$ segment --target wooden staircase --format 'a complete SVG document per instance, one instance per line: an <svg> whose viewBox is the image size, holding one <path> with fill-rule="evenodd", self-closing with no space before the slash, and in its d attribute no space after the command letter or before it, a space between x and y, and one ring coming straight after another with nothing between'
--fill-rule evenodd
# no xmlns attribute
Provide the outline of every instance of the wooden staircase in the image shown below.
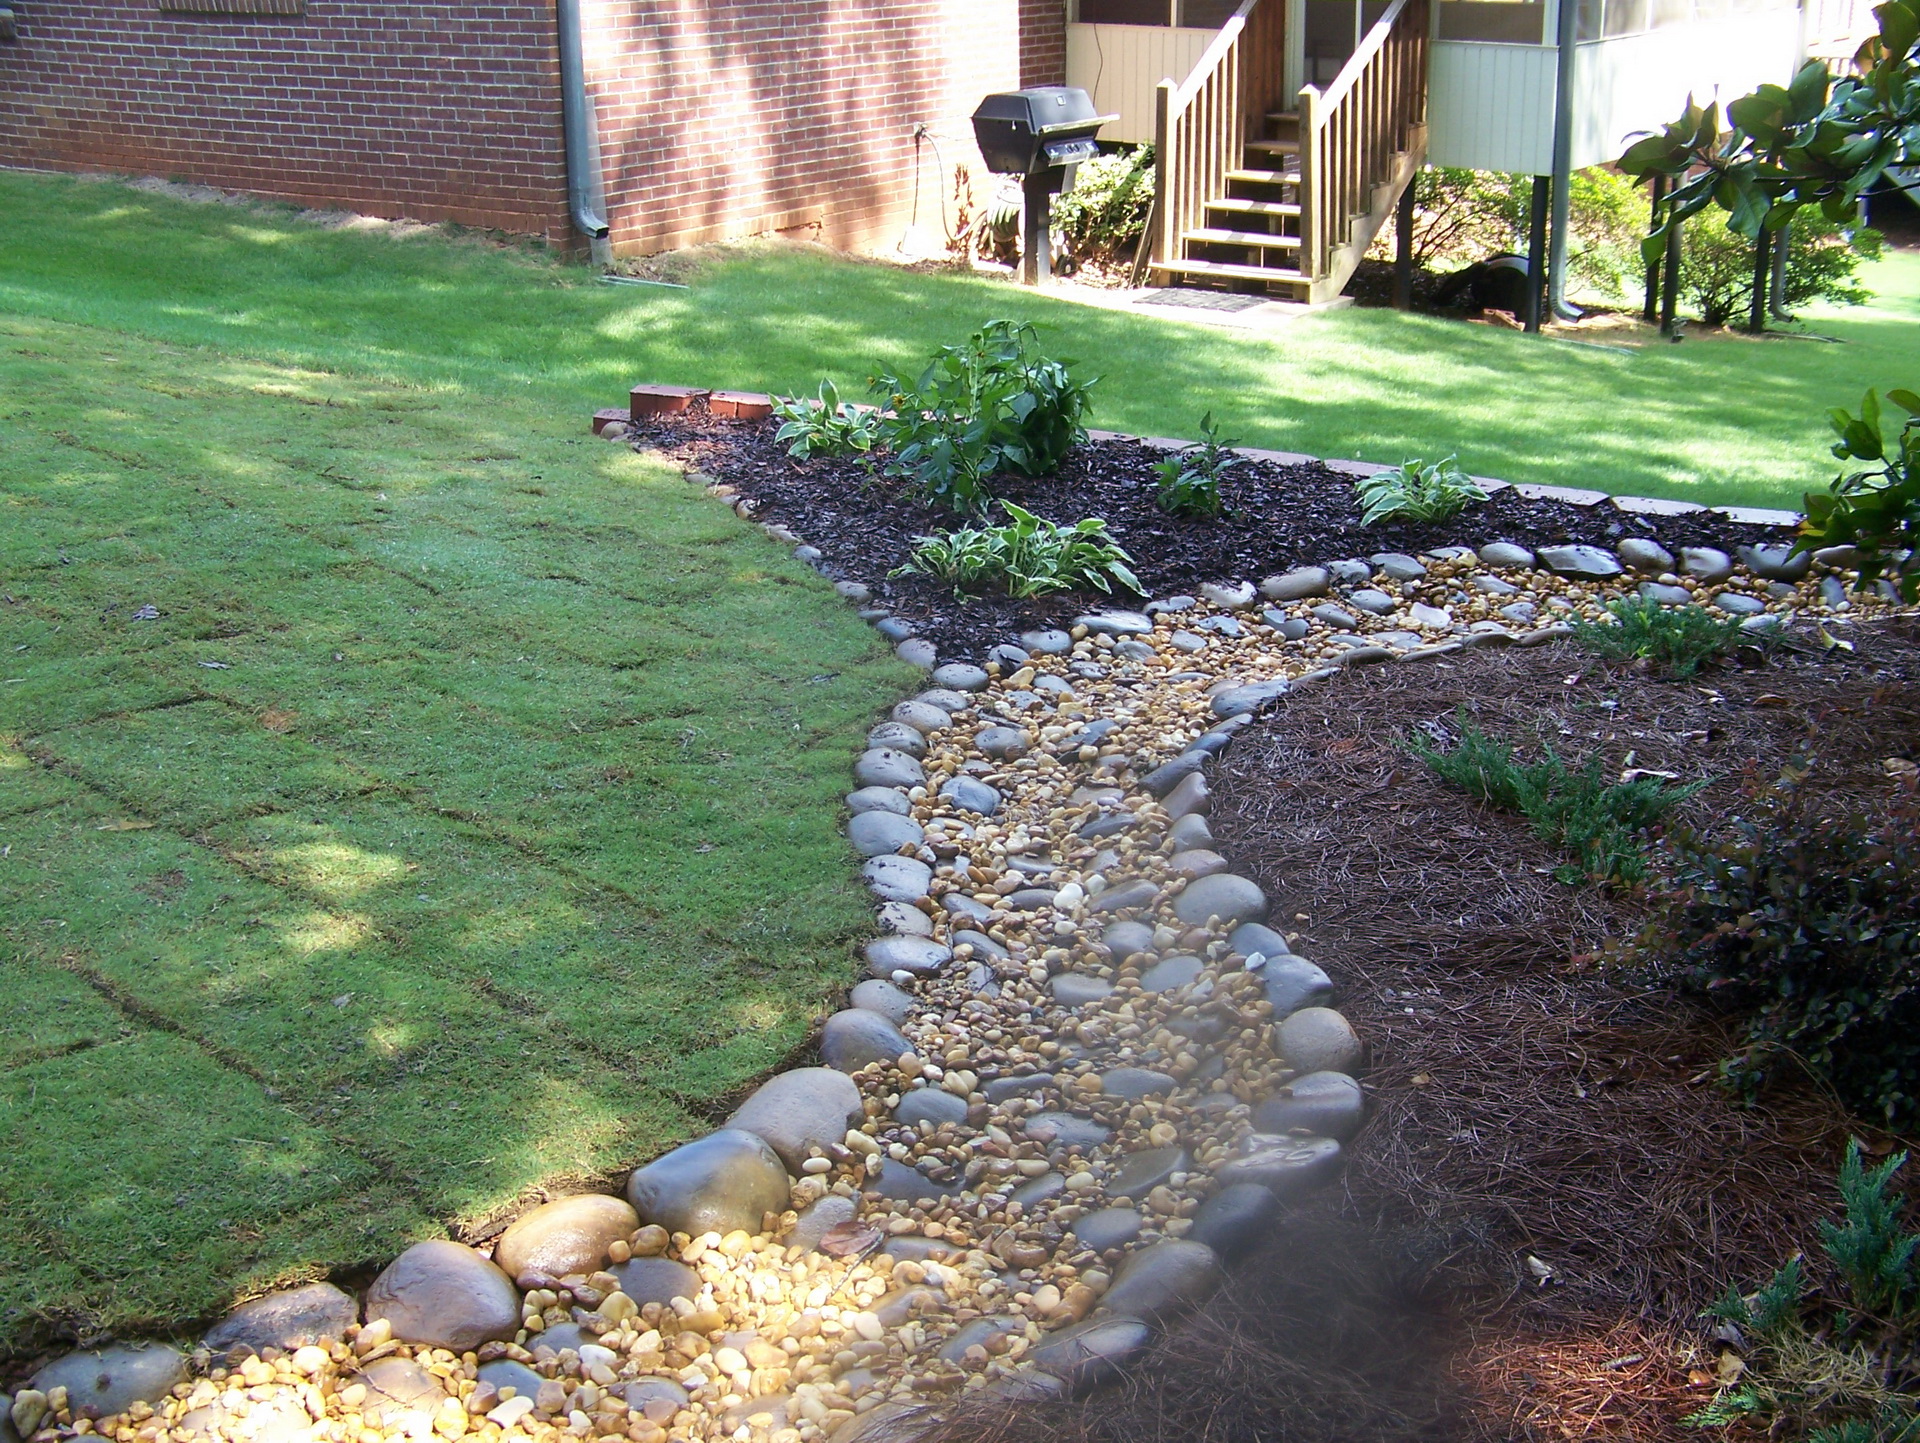
<svg viewBox="0 0 1920 1443"><path fill-rule="evenodd" d="M1428 0L1394 0L1325 92L1304 85L1287 95L1286 0L1245 0L1183 83L1162 82L1158 99L1156 207L1151 270L1170 284L1262 291L1313 305L1336 299L1424 159Z"/></svg>

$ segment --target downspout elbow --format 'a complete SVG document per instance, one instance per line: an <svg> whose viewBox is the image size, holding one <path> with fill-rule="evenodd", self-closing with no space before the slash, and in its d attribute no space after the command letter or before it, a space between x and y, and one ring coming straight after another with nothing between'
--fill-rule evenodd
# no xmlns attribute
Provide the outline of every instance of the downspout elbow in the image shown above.
<svg viewBox="0 0 1920 1443"><path fill-rule="evenodd" d="M596 198L597 178L592 172L593 142L590 127L583 54L580 0L556 0L556 23L563 108L563 123L569 212L576 229L594 241L604 241L611 231Z"/></svg>

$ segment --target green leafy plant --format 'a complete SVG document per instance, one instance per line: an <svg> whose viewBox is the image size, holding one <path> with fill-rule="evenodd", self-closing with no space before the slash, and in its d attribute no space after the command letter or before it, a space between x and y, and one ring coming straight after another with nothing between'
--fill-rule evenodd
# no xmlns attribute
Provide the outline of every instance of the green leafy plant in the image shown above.
<svg viewBox="0 0 1920 1443"><path fill-rule="evenodd" d="M1029 598L1084 588L1110 593L1116 584L1136 593L1140 588L1127 553L1113 540L1103 520L1089 517L1071 525L1049 522L1010 502L999 503L1011 521L997 527L972 527L918 539L909 559L892 575L922 574L965 592L996 588L1015 598Z"/></svg>
<svg viewBox="0 0 1920 1443"><path fill-rule="evenodd" d="M822 379L816 399L774 400L774 416L782 423L775 434L776 443L787 444L790 457L803 462L816 455L827 456L864 455L871 452L879 434L879 413L870 407L858 407L842 403L833 382Z"/></svg>
<svg viewBox="0 0 1920 1443"><path fill-rule="evenodd" d="M1189 518L1215 518L1221 514L1225 506L1220 483L1225 473L1243 461L1232 449L1238 442L1222 438L1209 411L1199 425L1204 440L1153 466L1156 474L1156 503L1164 513Z"/></svg>
<svg viewBox="0 0 1920 1443"><path fill-rule="evenodd" d="M1920 808L1910 790L1879 820L1829 813L1801 788L1805 773L1790 773L1779 784L1749 788L1744 812L1711 837L1683 831L1669 839L1667 876L1634 947L1655 970L1745 1013L1743 1046L1721 1066L1727 1081L1754 1096L1782 1067L1801 1066L1829 1084L1848 1105L1903 1129L1920 1120L1920 844Z"/></svg>
<svg viewBox="0 0 1920 1443"><path fill-rule="evenodd" d="M1784 289L1771 299L1777 304L1794 308L1818 300L1847 305L1864 305L1872 296L1857 278L1861 264L1881 258L1885 240L1880 232L1849 219L1847 223L1834 222L1813 209L1795 217L1789 234ZM1749 311L1753 292L1755 262L1752 245L1736 233L1703 217L1683 227L1678 292L1706 326L1723 326Z"/></svg>
<svg viewBox="0 0 1920 1443"><path fill-rule="evenodd" d="M1891 390L1886 398L1908 414L1891 449L1882 433L1882 414L1877 392L1866 392L1858 418L1839 407L1831 415L1831 425L1840 438L1831 449L1836 458L1880 464L1836 477L1827 492L1805 495L1805 518L1794 546L1797 551L1847 544L1859 550L1858 585L1863 588L1884 574L1889 576L1909 604L1920 598L1920 395L1910 390Z"/></svg>
<svg viewBox="0 0 1920 1443"><path fill-rule="evenodd" d="M1723 654L1747 640L1737 619L1717 618L1698 605L1666 607L1648 598L1634 597L1610 601L1605 609L1614 619L1610 622L1574 621L1573 641L1587 650L1610 660L1645 660L1669 677L1684 678L1694 675L1704 661Z"/></svg>
<svg viewBox="0 0 1920 1443"><path fill-rule="evenodd" d="M1100 156L1077 167L1072 189L1059 196L1052 209L1052 221L1065 238L1067 253L1076 262L1130 260L1144 233L1155 185L1154 155L1151 145Z"/></svg>
<svg viewBox="0 0 1920 1443"><path fill-rule="evenodd" d="M1073 447L1085 440L1092 382L1073 377L1070 362L1042 357L1034 346L1038 335L1030 324L996 319L957 346L943 347L912 387L890 374L875 379L872 389L884 397L890 412L880 422L880 435L892 453L891 471L909 479L930 501L960 514L981 514L992 497L987 484L999 472L1041 477L1054 471Z"/></svg>
<svg viewBox="0 0 1920 1443"><path fill-rule="evenodd" d="M1425 522L1448 520L1471 506L1488 500L1488 493L1463 472L1453 455L1436 462L1411 459L1398 468L1356 479L1355 490L1363 509L1361 524L1370 525L1389 518Z"/></svg>
<svg viewBox="0 0 1920 1443"><path fill-rule="evenodd" d="M1801 1260L1796 1256L1776 1272L1755 1294L1743 1295L1733 1286L1704 1310L1704 1315L1731 1323L1756 1337L1773 1337L1798 1320L1805 1285Z"/></svg>
<svg viewBox="0 0 1920 1443"><path fill-rule="evenodd" d="M1888 1192L1894 1177L1907 1162L1907 1153L1897 1154L1869 1171L1864 1165L1859 1140L1850 1140L1838 1182L1845 1210L1842 1224L1822 1223L1821 1242L1847 1284L1855 1309L1890 1321L1906 1315L1915 1300L1914 1253L1920 1246L1920 1234L1901 1232L1902 1202Z"/></svg>
<svg viewBox="0 0 1920 1443"><path fill-rule="evenodd" d="M1560 868L1555 875L1568 884L1593 876L1632 882L1643 879L1647 870L1642 838L1678 806L1701 790L1705 781L1676 787L1654 778L1609 783L1597 752L1581 770L1570 769L1550 746L1543 745L1541 762L1520 762L1513 747L1487 735L1461 710L1455 714L1460 736L1450 749L1444 750L1416 732L1406 745L1438 775L1490 804L1523 815L1542 839L1573 854L1577 863Z"/></svg>

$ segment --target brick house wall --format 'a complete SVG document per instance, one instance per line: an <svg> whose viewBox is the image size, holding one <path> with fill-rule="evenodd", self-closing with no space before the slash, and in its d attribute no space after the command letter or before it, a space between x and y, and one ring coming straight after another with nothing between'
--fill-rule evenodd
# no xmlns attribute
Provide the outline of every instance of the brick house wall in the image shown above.
<svg viewBox="0 0 1920 1443"><path fill-rule="evenodd" d="M162 13L157 0L18 0L20 43L0 47L0 163L35 168L156 174L323 207L495 227L570 245L552 0L307 0L302 16ZM1065 59L1062 0L584 0L583 30L614 247L629 255L777 230L856 249L889 250L913 228L936 244L952 214L955 167L968 167L977 193L987 184L967 119L985 92L1055 79Z"/></svg>
<svg viewBox="0 0 1920 1443"><path fill-rule="evenodd" d="M541 0L491 0L481 5L405 0L308 0L305 15L164 14L153 0L18 0L18 43L0 46L0 163L30 168L156 174L317 206L566 237L564 163L552 5Z"/></svg>

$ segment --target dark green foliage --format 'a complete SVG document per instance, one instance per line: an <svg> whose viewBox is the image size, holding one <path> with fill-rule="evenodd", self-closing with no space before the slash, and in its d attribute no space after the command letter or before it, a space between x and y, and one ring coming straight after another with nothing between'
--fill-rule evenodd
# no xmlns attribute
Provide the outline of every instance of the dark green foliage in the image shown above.
<svg viewBox="0 0 1920 1443"><path fill-rule="evenodd" d="M879 431L880 414L871 407L854 407L841 402L833 381L821 380L817 400L774 400L774 415L781 423L775 438L777 442L787 444L790 457L803 461L815 456L861 456L871 452Z"/></svg>
<svg viewBox="0 0 1920 1443"><path fill-rule="evenodd" d="M1882 434L1879 396L1871 389L1864 395L1861 415L1856 418L1842 408L1832 412L1831 425L1840 438L1831 449L1836 458L1880 463L1877 469L1864 469L1836 477L1828 492L1805 495L1805 517L1796 551L1850 543L1860 551L1859 585L1863 588L1880 575L1889 574L1908 603L1920 598L1920 394L1896 388L1887 398L1909 414L1891 450Z"/></svg>
<svg viewBox="0 0 1920 1443"><path fill-rule="evenodd" d="M1915 1295L1914 1252L1920 1245L1920 1234L1901 1232L1902 1201L1888 1192L1891 1182L1908 1158L1901 1152L1869 1171L1863 1164L1858 1139L1849 1142L1839 1181L1846 1216L1841 1224L1822 1223L1822 1246L1841 1271L1857 1311L1890 1321L1908 1313Z"/></svg>
<svg viewBox="0 0 1920 1443"><path fill-rule="evenodd" d="M1749 1011L1744 1047L1722 1069L1739 1089L1752 1095L1784 1064L1796 1061L1832 1085L1847 1103L1900 1129L1920 1120L1920 841L1912 796L1875 826L1856 816L1827 816L1790 781L1754 794L1749 809L1719 836L1680 835L1672 840L1670 876L1637 943L1642 954L1690 985Z"/></svg>
<svg viewBox="0 0 1920 1443"><path fill-rule="evenodd" d="M1211 412L1207 412L1200 423L1203 441L1155 465L1157 506L1168 514L1190 518L1215 518L1221 514L1225 506L1220 483L1225 473L1243 461L1232 449L1239 442L1221 438Z"/></svg>
<svg viewBox="0 0 1920 1443"><path fill-rule="evenodd" d="M1560 868L1556 875L1568 883L1594 876L1632 882L1646 876L1643 836L1706 783L1672 786L1650 777L1617 784L1606 781L1603 760L1597 753L1578 772L1567 767L1550 746L1543 745L1543 761L1522 763L1512 747L1487 735L1462 711L1456 715L1461 734L1451 749L1444 751L1416 733L1407 744L1436 774L1494 806L1522 814L1541 838L1573 854L1578 865Z"/></svg>
<svg viewBox="0 0 1920 1443"><path fill-rule="evenodd" d="M1110 593L1115 582L1135 593L1140 590L1127 553L1112 539L1103 520L1089 517L1070 526L1049 522L1008 501L1000 504L1012 520L1003 526L966 528L934 536L920 536L908 561L891 574L917 573L942 581L961 593L996 588L1015 598L1030 598L1083 588Z"/></svg>
<svg viewBox="0 0 1920 1443"><path fill-rule="evenodd" d="M1705 1315L1732 1323L1758 1337L1770 1336L1797 1320L1804 1287L1804 1281L1800 1259L1796 1257L1775 1272L1771 1279L1755 1294L1743 1296L1733 1285L1704 1311Z"/></svg>
<svg viewBox="0 0 1920 1443"><path fill-rule="evenodd" d="M890 470L909 479L931 502L961 514L981 514L991 499L988 482L1001 471L1034 477L1052 473L1072 448L1085 440L1092 382L1073 378L1070 363L1047 358L1036 351L1033 325L995 319L959 345L943 347L912 387L891 375L881 375L872 384L891 412L881 422L881 437L893 454Z"/></svg>
<svg viewBox="0 0 1920 1443"><path fill-rule="evenodd" d="M1362 525L1370 525L1387 518L1424 522L1447 520L1471 506L1488 500L1488 493L1464 473L1453 455L1436 462L1411 459L1395 469L1375 473L1355 480L1355 492L1363 508Z"/></svg>
<svg viewBox="0 0 1920 1443"><path fill-rule="evenodd" d="M1723 654L1744 640L1738 619L1717 618L1699 606L1665 607L1650 599L1635 597L1615 600L1606 607L1615 619L1612 624L1579 620L1574 623L1574 641L1591 652L1611 660L1647 660L1667 676L1678 678L1692 677L1703 662Z"/></svg>
<svg viewBox="0 0 1920 1443"><path fill-rule="evenodd" d="M1111 262L1130 259L1144 234L1155 185L1154 153L1150 145L1101 156L1078 167L1072 189L1056 199L1051 213L1054 226L1064 235L1068 253L1076 261L1098 260Z"/></svg>

